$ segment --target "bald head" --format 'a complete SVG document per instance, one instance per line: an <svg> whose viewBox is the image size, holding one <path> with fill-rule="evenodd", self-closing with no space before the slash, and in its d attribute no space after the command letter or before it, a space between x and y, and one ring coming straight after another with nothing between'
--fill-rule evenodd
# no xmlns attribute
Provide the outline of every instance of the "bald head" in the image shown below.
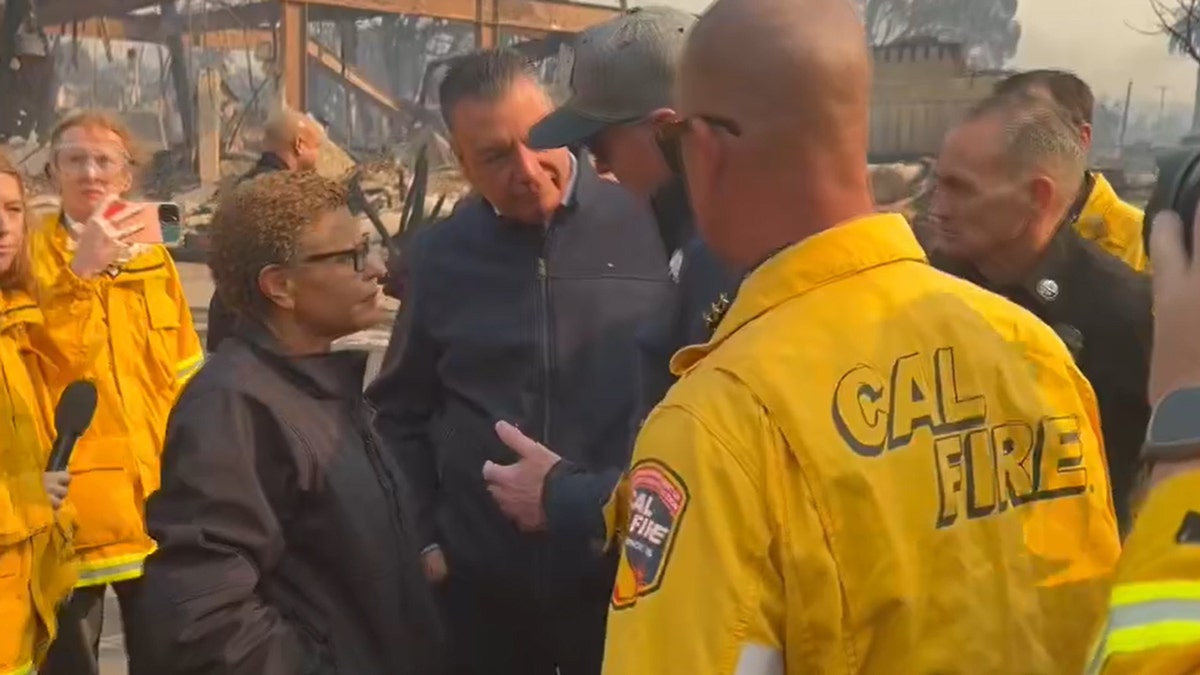
<svg viewBox="0 0 1200 675"><path fill-rule="evenodd" d="M313 169L316 165L320 146L323 142L325 135L323 129L309 116L289 108L284 108L271 115L264 129L264 149L277 155L293 169Z"/></svg>
<svg viewBox="0 0 1200 675"><path fill-rule="evenodd" d="M685 53L680 85L680 97L690 111L703 112L716 108L742 121L744 126L791 132L785 137L772 138L771 146L779 148L779 141L807 144L818 142L841 146L841 151L861 155L857 160L865 164L870 81L870 59L861 22L850 0L718 0L694 27Z"/></svg>
<svg viewBox="0 0 1200 675"><path fill-rule="evenodd" d="M873 211L867 168L871 62L862 25L852 0L717 0L692 29L684 52L677 84L680 115L692 121L684 148L693 202L705 239L733 265L755 264L755 255L764 255L819 231ZM807 217L799 224L786 205L804 202ZM723 251L716 230L723 223L729 230ZM740 223L759 223L749 232Z"/></svg>

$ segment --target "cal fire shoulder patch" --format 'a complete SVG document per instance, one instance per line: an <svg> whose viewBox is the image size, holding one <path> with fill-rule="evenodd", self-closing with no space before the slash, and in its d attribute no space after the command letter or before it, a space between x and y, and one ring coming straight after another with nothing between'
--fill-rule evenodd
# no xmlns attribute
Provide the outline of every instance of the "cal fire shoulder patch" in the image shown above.
<svg viewBox="0 0 1200 675"><path fill-rule="evenodd" d="M634 606L638 599L654 592L660 587L665 576L673 546L687 508L689 497L687 486L679 475L663 462L653 459L638 461L630 470L628 479L630 504L627 525L624 529L623 553L613 590L612 605L615 610Z"/></svg>

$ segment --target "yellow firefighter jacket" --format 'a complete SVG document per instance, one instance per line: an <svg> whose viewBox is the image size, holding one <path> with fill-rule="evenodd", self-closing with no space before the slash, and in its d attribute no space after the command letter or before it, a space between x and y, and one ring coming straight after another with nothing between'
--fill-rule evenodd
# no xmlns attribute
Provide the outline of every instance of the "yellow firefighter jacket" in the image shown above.
<svg viewBox="0 0 1200 675"><path fill-rule="evenodd" d="M879 215L848 222L784 250L750 274L709 344L684 349L673 358L672 369L683 376L646 421L618 497L624 496L621 560L611 602L604 675L703 675L959 673L1070 673L1082 670L1120 550L1093 393L1058 337L1033 316L1001 298L932 269L902 216Z"/></svg>
<svg viewBox="0 0 1200 675"><path fill-rule="evenodd" d="M1143 211L1121 200L1105 177L1098 173L1093 173L1094 186L1074 227L1085 238L1093 241L1137 271L1147 271L1148 263L1143 237Z"/></svg>
<svg viewBox="0 0 1200 675"><path fill-rule="evenodd" d="M42 476L52 438L52 412L54 403L48 382L72 375L66 357L88 358L88 341L82 337L70 354L54 350L54 345L38 339L43 316L32 298L22 292L0 292L0 440L0 535L0 615L4 629L0 631L0 675L27 674L40 662L56 633L56 609L76 582L69 541L70 513L64 509L55 514L43 487Z"/></svg>
<svg viewBox="0 0 1200 675"><path fill-rule="evenodd" d="M1109 675L1143 674L1180 675L1200 672L1200 471L1171 477L1153 488L1137 516L1133 530L1127 539L1110 597L1108 618L1095 650L1088 672Z"/></svg>
<svg viewBox="0 0 1200 675"><path fill-rule="evenodd" d="M73 453L70 464L72 482L67 500L75 509L77 521L74 542L79 562L79 586L104 584L140 576L144 559L154 546L144 526L144 500L159 487L160 458L168 414L179 388L203 363L203 353L175 265L165 247L155 246L123 265L115 276L105 274L96 279L81 280L70 270L71 253L67 230L55 215L32 232L33 268L47 331L56 344L69 344L78 339L84 320L98 311L104 326L105 344L85 374L97 384L99 402L95 419Z"/></svg>

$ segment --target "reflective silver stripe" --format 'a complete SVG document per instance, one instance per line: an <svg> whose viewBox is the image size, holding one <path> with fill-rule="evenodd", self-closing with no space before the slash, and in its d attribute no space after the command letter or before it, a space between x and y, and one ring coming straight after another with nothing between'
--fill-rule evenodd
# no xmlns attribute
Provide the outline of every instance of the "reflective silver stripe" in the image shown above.
<svg viewBox="0 0 1200 675"><path fill-rule="evenodd" d="M769 646L758 644L745 644L742 648L737 665L734 671L734 675L784 675L784 664L783 653L778 649Z"/></svg>
<svg viewBox="0 0 1200 675"><path fill-rule="evenodd" d="M144 561L142 558L132 562L79 571L77 585L83 585L112 577L120 577L127 576L133 573L141 572Z"/></svg>
<svg viewBox="0 0 1200 675"><path fill-rule="evenodd" d="M1110 608L1108 619L1087 671L1091 674L1099 673L1109 657L1115 654L1140 652L1164 646L1184 644L1200 641L1200 600L1154 600L1117 606ZM1195 624L1195 630L1179 631L1181 625ZM1159 633L1154 632L1156 627L1160 628Z"/></svg>
<svg viewBox="0 0 1200 675"><path fill-rule="evenodd" d="M195 361L176 369L176 378L179 380L183 380L188 378L200 369L204 364L206 360L205 356L202 353Z"/></svg>
<svg viewBox="0 0 1200 675"><path fill-rule="evenodd" d="M1106 635L1125 628L1138 626L1165 621L1200 621L1200 601L1188 600L1159 600L1115 607L1110 610Z"/></svg>

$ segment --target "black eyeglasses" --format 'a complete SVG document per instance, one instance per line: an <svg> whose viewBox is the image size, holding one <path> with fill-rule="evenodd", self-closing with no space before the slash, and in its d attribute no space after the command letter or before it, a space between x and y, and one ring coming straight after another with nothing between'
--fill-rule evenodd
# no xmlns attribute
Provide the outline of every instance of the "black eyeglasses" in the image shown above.
<svg viewBox="0 0 1200 675"><path fill-rule="evenodd" d="M740 125L735 121L718 116L700 114L682 118L661 124L658 128L658 133L661 139L667 141L676 141L682 138L691 128L695 121L702 121L710 126L721 130L735 137L739 137L743 134Z"/></svg>
<svg viewBox="0 0 1200 675"><path fill-rule="evenodd" d="M369 235L364 235L360 243L353 248L341 250L308 255L301 260L302 263L315 263L330 260L349 260L353 262L355 272L361 273L365 271L368 258L373 254L378 254L382 262L386 263L389 251L383 244L374 242Z"/></svg>

